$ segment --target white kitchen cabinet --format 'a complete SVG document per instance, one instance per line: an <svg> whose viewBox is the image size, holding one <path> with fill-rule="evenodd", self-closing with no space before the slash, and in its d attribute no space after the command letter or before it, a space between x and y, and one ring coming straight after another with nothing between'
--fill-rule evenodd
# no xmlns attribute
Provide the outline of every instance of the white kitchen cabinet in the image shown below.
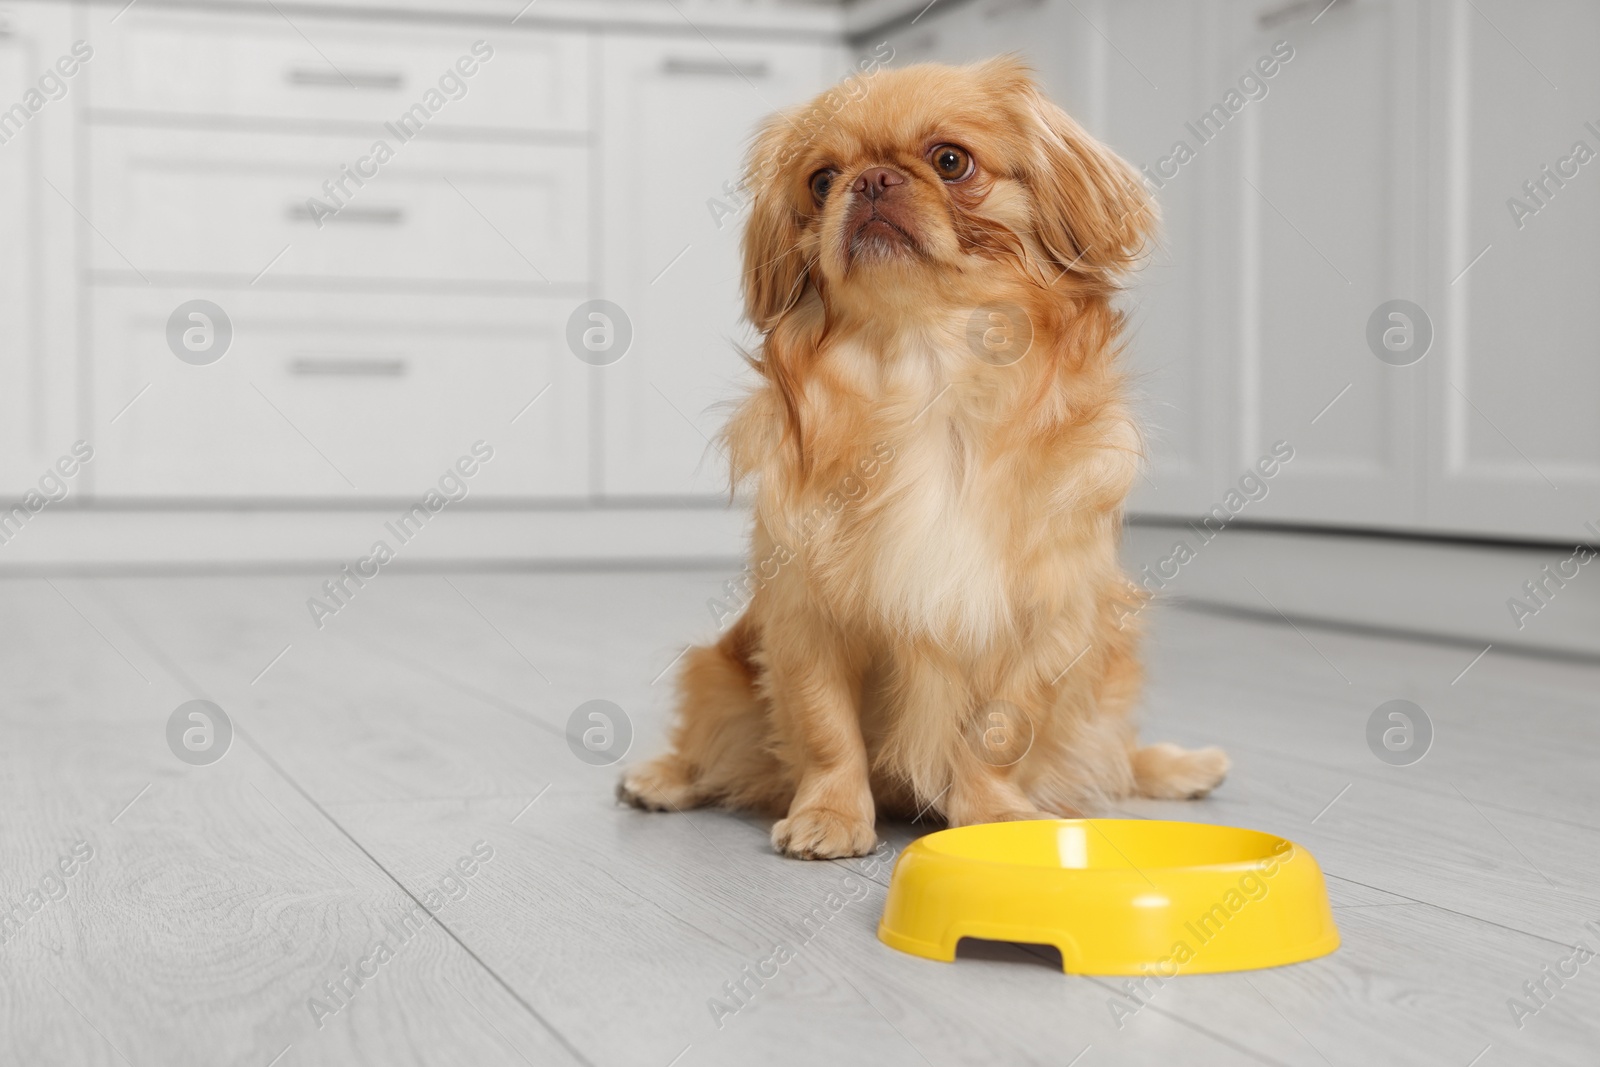
<svg viewBox="0 0 1600 1067"><path fill-rule="evenodd" d="M1432 151L1434 262L1426 305L1438 331L1437 351L1427 358L1428 525L1434 528L1557 540L1596 539L1584 523L1600 523L1600 306L1595 289L1600 270L1600 156L1579 164L1578 142L1600 154L1600 70L1592 54L1600 33L1600 7L1580 1L1540 4L1542 18L1528 18L1524 5L1493 0L1450 0L1435 5L1431 88L1437 104Z"/></svg>
<svg viewBox="0 0 1600 1067"><path fill-rule="evenodd" d="M602 54L601 231L603 235L600 297L621 307L633 325L631 347L618 361L594 369L603 397L600 430L603 453L598 489L609 497L710 497L727 492L727 465L714 440L730 402L739 397L745 370L737 348L755 341L741 315L739 242L747 206L740 185L744 151L763 117L808 99L843 72L842 52L822 44L735 40L715 46L697 39L628 38L606 35Z"/></svg>
<svg viewBox="0 0 1600 1067"><path fill-rule="evenodd" d="M495 31L463 23L447 32L402 24L306 18L304 32L282 17L150 8L101 27L109 57L86 85L84 205L97 234L82 247L91 374L79 410L98 447L91 481L96 497L126 504L171 500L198 505L414 501L480 438L498 451L471 484L473 498L512 501L581 500L589 495L591 380L567 349L565 320L592 277L589 35L574 30ZM216 362L193 364L172 350L169 318L196 298L217 304L232 327L230 346ZM323 188L352 170L366 179L341 181L342 198Z"/></svg>
<svg viewBox="0 0 1600 1067"><path fill-rule="evenodd" d="M0 148L0 346L0 492L20 492L80 436L98 453L75 489L123 501L341 501L400 497L473 425L552 387L510 434L514 459L482 487L500 500L714 500L726 491L725 462L712 440L748 378L736 348L754 342L739 308L742 156L759 121L846 75L851 64L821 28L683 26L528 18L497 28L442 13L430 24L332 8L279 13L138 4L119 14L94 6L0 0L0 109L19 98L81 36L95 57ZM1020 53L1055 100L1149 176L1164 217L1161 241L1128 291L1130 383L1150 460L1129 504L1134 515L1194 519L1208 513L1279 439L1296 450L1247 519L1552 540L1576 539L1600 514L1600 309L1591 292L1600 270L1600 159L1573 163L1577 143L1600 155L1600 76L1590 54L1600 14L1580 0L1473 0L950 0L853 33L850 48L898 66ZM495 52L430 110L429 125L319 230L305 202L433 89L480 38ZM187 367L165 347L165 315L196 296L215 300L238 318L237 348L213 368ZM1368 322L1379 305L1399 298L1421 304L1434 337L1427 356L1406 367L1380 361L1368 347ZM590 366L571 352L572 317L586 298L612 300L630 320L632 343L620 361ZM1226 112L1226 99L1275 47L1294 49L1257 96ZM348 472L355 491L259 398L264 394ZM1201 137L1195 127L1221 103L1228 117Z"/></svg>
<svg viewBox="0 0 1600 1067"><path fill-rule="evenodd" d="M5 507L32 486L56 459L68 452L77 435L75 412L78 398L77 299L74 277L76 215L69 201L79 197L74 184L72 108L82 85L78 74L61 79L55 63L71 53L74 36L68 7L10 3L0 5L0 110L0 148L0 272L0 493L5 493ZM31 90L39 109L29 112L25 103ZM51 74L56 76L42 92L39 79ZM84 480L78 479L73 492L81 492Z"/></svg>

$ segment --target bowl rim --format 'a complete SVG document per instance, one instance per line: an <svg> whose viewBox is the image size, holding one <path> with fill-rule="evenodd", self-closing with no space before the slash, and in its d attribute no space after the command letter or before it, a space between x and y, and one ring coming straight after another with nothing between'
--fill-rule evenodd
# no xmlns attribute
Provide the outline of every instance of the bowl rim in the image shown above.
<svg viewBox="0 0 1600 1067"><path fill-rule="evenodd" d="M1257 870L1274 859L1280 864L1287 862L1304 849L1290 839L1262 830L1218 824L1159 819L1082 817L1022 820L999 823L983 823L943 829L916 839L902 852L908 854L915 848L951 863L1010 871L1033 870L1075 878L1130 875L1141 876L1150 871L1208 873L1236 873ZM1169 863L1136 865L1129 859L1126 867L1094 866L1076 868L978 858L947 851L932 843L935 838L994 828L1036 824L1093 824L1107 822L1123 823L1144 826L1165 825L1194 827L1245 834L1265 839L1270 848L1281 842L1289 847L1280 854L1275 851L1254 859L1178 864ZM1095 828L1120 854L1121 850L1103 831Z"/></svg>

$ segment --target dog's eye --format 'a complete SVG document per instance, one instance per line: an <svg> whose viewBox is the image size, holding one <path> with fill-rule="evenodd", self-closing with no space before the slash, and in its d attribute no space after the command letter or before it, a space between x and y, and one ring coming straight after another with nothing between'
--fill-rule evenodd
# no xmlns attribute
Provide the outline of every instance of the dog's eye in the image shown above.
<svg viewBox="0 0 1600 1067"><path fill-rule="evenodd" d="M825 168L814 173L810 180L811 191L817 203L820 204L826 200L837 172L830 168Z"/></svg>
<svg viewBox="0 0 1600 1067"><path fill-rule="evenodd" d="M970 153L957 145L943 144L934 148L929 155L929 159L943 181L950 183L963 181L970 177L975 169L974 161Z"/></svg>

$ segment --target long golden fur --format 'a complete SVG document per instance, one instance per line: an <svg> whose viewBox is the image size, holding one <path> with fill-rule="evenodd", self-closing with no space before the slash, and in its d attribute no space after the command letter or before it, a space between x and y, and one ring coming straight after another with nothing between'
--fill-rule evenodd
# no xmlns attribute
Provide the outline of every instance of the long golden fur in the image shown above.
<svg viewBox="0 0 1600 1067"><path fill-rule="evenodd" d="M1229 763L1221 750L1139 745L1131 715L1141 683L1134 615L1143 602L1117 563L1123 505L1141 455L1116 364L1122 320L1111 301L1154 231L1155 208L1127 166L1042 95L1023 65L1002 58L962 69L929 64L875 74L767 122L751 153L748 178L754 197L744 241L746 311L764 338L751 362L761 378L724 430L735 483L754 488L749 607L716 644L690 650L683 664L671 752L626 774L618 794L641 807L664 810L712 804L774 814L773 847L807 859L865 854L875 843L875 814L937 814L953 825L1084 813L1112 797L1201 797L1222 781Z"/></svg>

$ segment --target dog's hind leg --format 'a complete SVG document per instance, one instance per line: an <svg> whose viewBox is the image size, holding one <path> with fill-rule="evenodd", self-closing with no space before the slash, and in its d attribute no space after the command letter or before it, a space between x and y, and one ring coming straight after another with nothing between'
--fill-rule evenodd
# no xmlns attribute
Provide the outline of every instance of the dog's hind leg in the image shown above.
<svg viewBox="0 0 1600 1067"><path fill-rule="evenodd" d="M694 647L685 655L678 681L678 704L670 752L627 771L617 786L618 799L643 809L660 811L681 810L711 804L776 813L784 810L793 791L770 749L766 710L755 688L755 667L752 659L757 633L747 614L714 645Z"/></svg>
<svg viewBox="0 0 1600 1067"><path fill-rule="evenodd" d="M1224 781L1230 767L1230 760L1220 748L1210 747L1189 751L1167 741L1137 748L1131 755L1137 795L1157 799L1197 799L1207 795Z"/></svg>
<svg viewBox="0 0 1600 1067"><path fill-rule="evenodd" d="M1133 635L1107 628L1102 658L1084 663L1078 670L1098 670L1071 726L1047 774L1041 776L1030 791L1050 810L1092 812L1129 795L1159 799L1193 799L1205 796L1223 782L1230 765L1226 753L1215 747L1190 750L1165 742L1140 747L1134 714L1143 680Z"/></svg>
<svg viewBox="0 0 1600 1067"><path fill-rule="evenodd" d="M1127 749L1134 795L1154 799L1198 799L1208 794L1223 782L1230 767L1229 757L1220 749L1213 746L1190 751L1167 741L1139 747L1133 725L1132 712L1140 689L1141 671L1131 649L1127 647L1112 657L1097 694L1102 710L1107 716L1127 723Z"/></svg>

